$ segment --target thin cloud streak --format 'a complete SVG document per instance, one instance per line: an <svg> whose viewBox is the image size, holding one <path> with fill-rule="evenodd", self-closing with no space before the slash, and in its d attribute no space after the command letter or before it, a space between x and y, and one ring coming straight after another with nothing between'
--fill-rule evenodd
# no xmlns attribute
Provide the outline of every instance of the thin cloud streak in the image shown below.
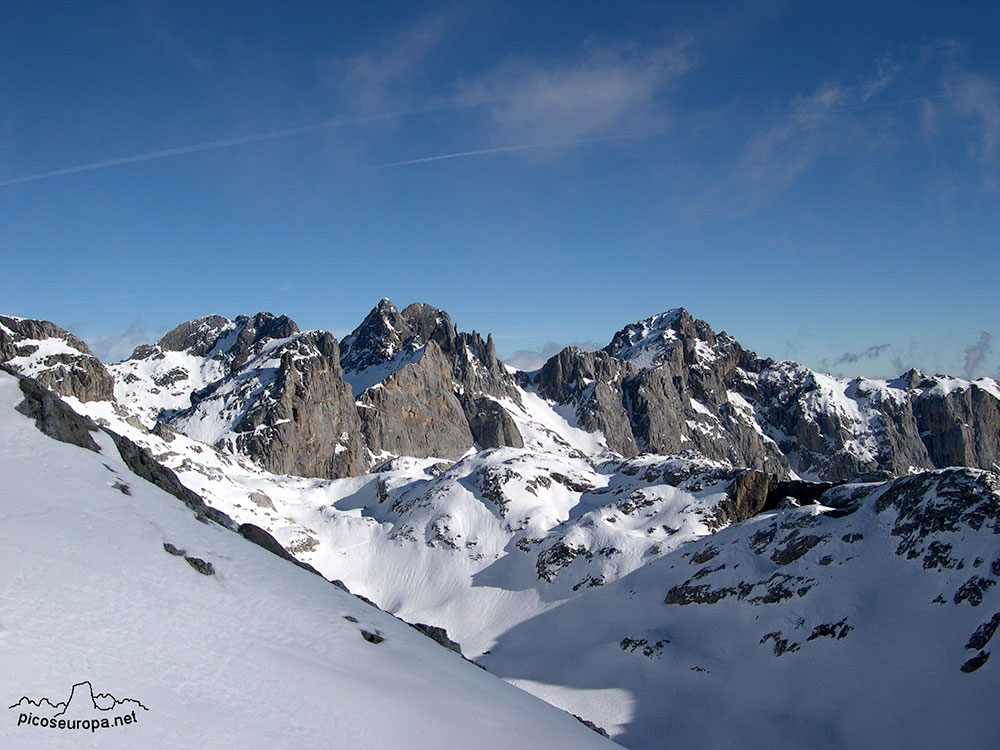
<svg viewBox="0 0 1000 750"><path fill-rule="evenodd" d="M642 137L642 134L625 134L590 138L570 139L537 143L521 144L436 155L375 165L370 169L381 169L419 164L445 160L493 154L514 152L564 146L621 140Z"/></svg>
<svg viewBox="0 0 1000 750"><path fill-rule="evenodd" d="M165 149L48 171L0 181L0 187L4 187L52 178L119 166L150 161L188 154L286 138L343 126L371 121L383 120L417 114L474 106L467 102L455 101L435 105L395 112L334 119L315 124L215 140L196 144Z"/></svg>

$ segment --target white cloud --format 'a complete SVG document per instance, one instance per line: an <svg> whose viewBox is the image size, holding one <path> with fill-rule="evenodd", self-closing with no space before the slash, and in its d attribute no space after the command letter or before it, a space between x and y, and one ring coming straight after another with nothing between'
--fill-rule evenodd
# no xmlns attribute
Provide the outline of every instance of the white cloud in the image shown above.
<svg viewBox="0 0 1000 750"><path fill-rule="evenodd" d="M168 330L163 327L151 330L145 328L140 320L136 319L129 324L126 329L109 333L92 335L85 338L86 343L100 360L107 363L120 361L130 356L135 348L140 345L154 343Z"/></svg>
<svg viewBox="0 0 1000 750"><path fill-rule="evenodd" d="M600 344L590 340L573 342L566 344L561 344L554 342L548 342L543 346L530 349L523 349L516 351L509 356L500 358L507 364L523 371L532 371L538 369L553 356L568 346L575 346L585 351L594 351L601 348Z"/></svg>
<svg viewBox="0 0 1000 750"><path fill-rule="evenodd" d="M549 63L515 61L504 64L476 79L462 82L459 86L460 99L486 107L488 120L495 137L509 141L542 141L581 138L623 130L634 132L658 121L662 114L657 98L690 69L691 61L691 39L683 38L676 42L652 49L629 46L610 47L588 44L576 60Z"/></svg>
<svg viewBox="0 0 1000 750"><path fill-rule="evenodd" d="M352 115L380 113L413 107L420 99L420 92L417 84L426 65L452 32L457 16L452 11L424 16L414 24L393 35L379 48L362 52L352 57L326 59L320 63L320 74L327 88L332 90L340 106Z"/></svg>
<svg viewBox="0 0 1000 750"><path fill-rule="evenodd" d="M942 81L949 115L967 130L967 152L970 158L985 162L996 160L1000 147L1000 83L986 76L965 72L952 68L945 72Z"/></svg>
<svg viewBox="0 0 1000 750"><path fill-rule="evenodd" d="M877 147L885 139L886 103L877 101L878 95L891 85L902 68L883 57L873 76L849 85L834 81L825 82L809 93L794 96L774 115L765 120L749 134L725 177L689 203L687 207L690 214L715 213L741 215L749 213L770 202L788 188L820 158L840 150ZM926 125L930 128L931 120L926 118Z"/></svg>

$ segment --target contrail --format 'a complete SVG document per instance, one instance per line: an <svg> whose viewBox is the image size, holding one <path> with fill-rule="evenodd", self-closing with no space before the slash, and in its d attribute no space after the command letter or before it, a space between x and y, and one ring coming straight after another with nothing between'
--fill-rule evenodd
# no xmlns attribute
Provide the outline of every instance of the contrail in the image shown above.
<svg viewBox="0 0 1000 750"><path fill-rule="evenodd" d="M412 165L445 160L500 153L504 153L546 148L567 145L576 145L640 137L640 134L625 134L588 138L584 138L513 145L451 153L373 165L371 169L380 169Z"/></svg>
<svg viewBox="0 0 1000 750"><path fill-rule="evenodd" d="M315 125L230 138L150 152L80 165L0 181L0 187L7 186L111 167L165 158L173 156L287 137L325 128L332 127L334 123L325 123ZM335 124L342 124L338 120Z"/></svg>
<svg viewBox="0 0 1000 750"><path fill-rule="evenodd" d="M454 102L409 110L350 118L335 119L310 125L239 136L138 154L48 171L0 181L0 187L4 187L61 176L205 151L285 138L346 125L436 111L472 106L466 103Z"/></svg>

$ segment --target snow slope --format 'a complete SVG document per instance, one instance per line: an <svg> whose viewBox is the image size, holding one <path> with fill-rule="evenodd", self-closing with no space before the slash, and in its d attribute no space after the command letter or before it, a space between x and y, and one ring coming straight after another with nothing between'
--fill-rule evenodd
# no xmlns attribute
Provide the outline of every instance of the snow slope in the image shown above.
<svg viewBox="0 0 1000 750"><path fill-rule="evenodd" d="M8 708L0 726L0 745L7 747L77 747L276 748L465 747L473 737L477 747L604 747L610 744L576 720L474 667L399 621L219 527L198 522L183 504L128 472L107 435L95 433L101 454L50 440L13 408L22 398L15 378L0 372L0 607L0 650L4 655L0 689ZM92 732L18 725L19 714L48 710L22 701L47 699L54 703L85 694L88 680L95 692L140 701L135 723ZM212 564L214 575L205 575L163 547L166 542ZM363 638L362 629L386 639L376 644Z"/></svg>
<svg viewBox="0 0 1000 750"><path fill-rule="evenodd" d="M1000 477L979 470L953 468L875 485L845 485L826 492L819 505L787 508L762 515L682 546L621 579L553 609L506 633L481 661L494 672L611 730L624 729L615 739L628 747L855 748L990 748L1000 744L1000 716L995 709L1000 665L990 658L993 634L1000 624Z"/></svg>

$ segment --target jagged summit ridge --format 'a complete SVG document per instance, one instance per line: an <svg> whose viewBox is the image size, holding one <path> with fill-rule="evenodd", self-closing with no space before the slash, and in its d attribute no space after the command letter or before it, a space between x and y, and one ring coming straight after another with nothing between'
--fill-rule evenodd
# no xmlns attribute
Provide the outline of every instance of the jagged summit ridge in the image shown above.
<svg viewBox="0 0 1000 750"><path fill-rule="evenodd" d="M912 371L892 380L838 379L791 362L763 359L679 307L623 327L601 351L562 350L533 373L512 373L497 357L492 336L458 331L447 312L422 302L401 309L384 297L340 345L327 331L302 332L290 317L264 312L230 319L212 314L177 326L155 344L139 347L130 359L106 367L73 344L73 336L49 324L5 317L0 342L8 367L45 377L79 400L110 400L107 384L113 382L115 403L151 429L158 421L278 471L335 476L363 472L397 455L457 460L474 448L523 447L539 423L527 405L548 403L558 411L557 422L588 436L585 451L605 448L628 457L642 452L695 456L779 475L825 480L898 475L957 464L987 468L1000 460L1000 387L987 378L973 382ZM551 436L563 428L553 423L541 428Z"/></svg>
<svg viewBox="0 0 1000 750"><path fill-rule="evenodd" d="M815 372L795 363L761 359L724 333L718 333L680 307L624 327L603 350L588 353L572 347L559 352L537 371L521 378L545 397L573 410L581 427L603 432L611 449L628 456L640 451L673 454L692 450L709 458L776 473L791 472L814 479L844 479L877 472L895 476L922 469L962 464L988 469L1000 454L998 407L1000 388L988 378L973 383L943 376L928 378L915 370L889 382L860 378L845 380Z"/></svg>

